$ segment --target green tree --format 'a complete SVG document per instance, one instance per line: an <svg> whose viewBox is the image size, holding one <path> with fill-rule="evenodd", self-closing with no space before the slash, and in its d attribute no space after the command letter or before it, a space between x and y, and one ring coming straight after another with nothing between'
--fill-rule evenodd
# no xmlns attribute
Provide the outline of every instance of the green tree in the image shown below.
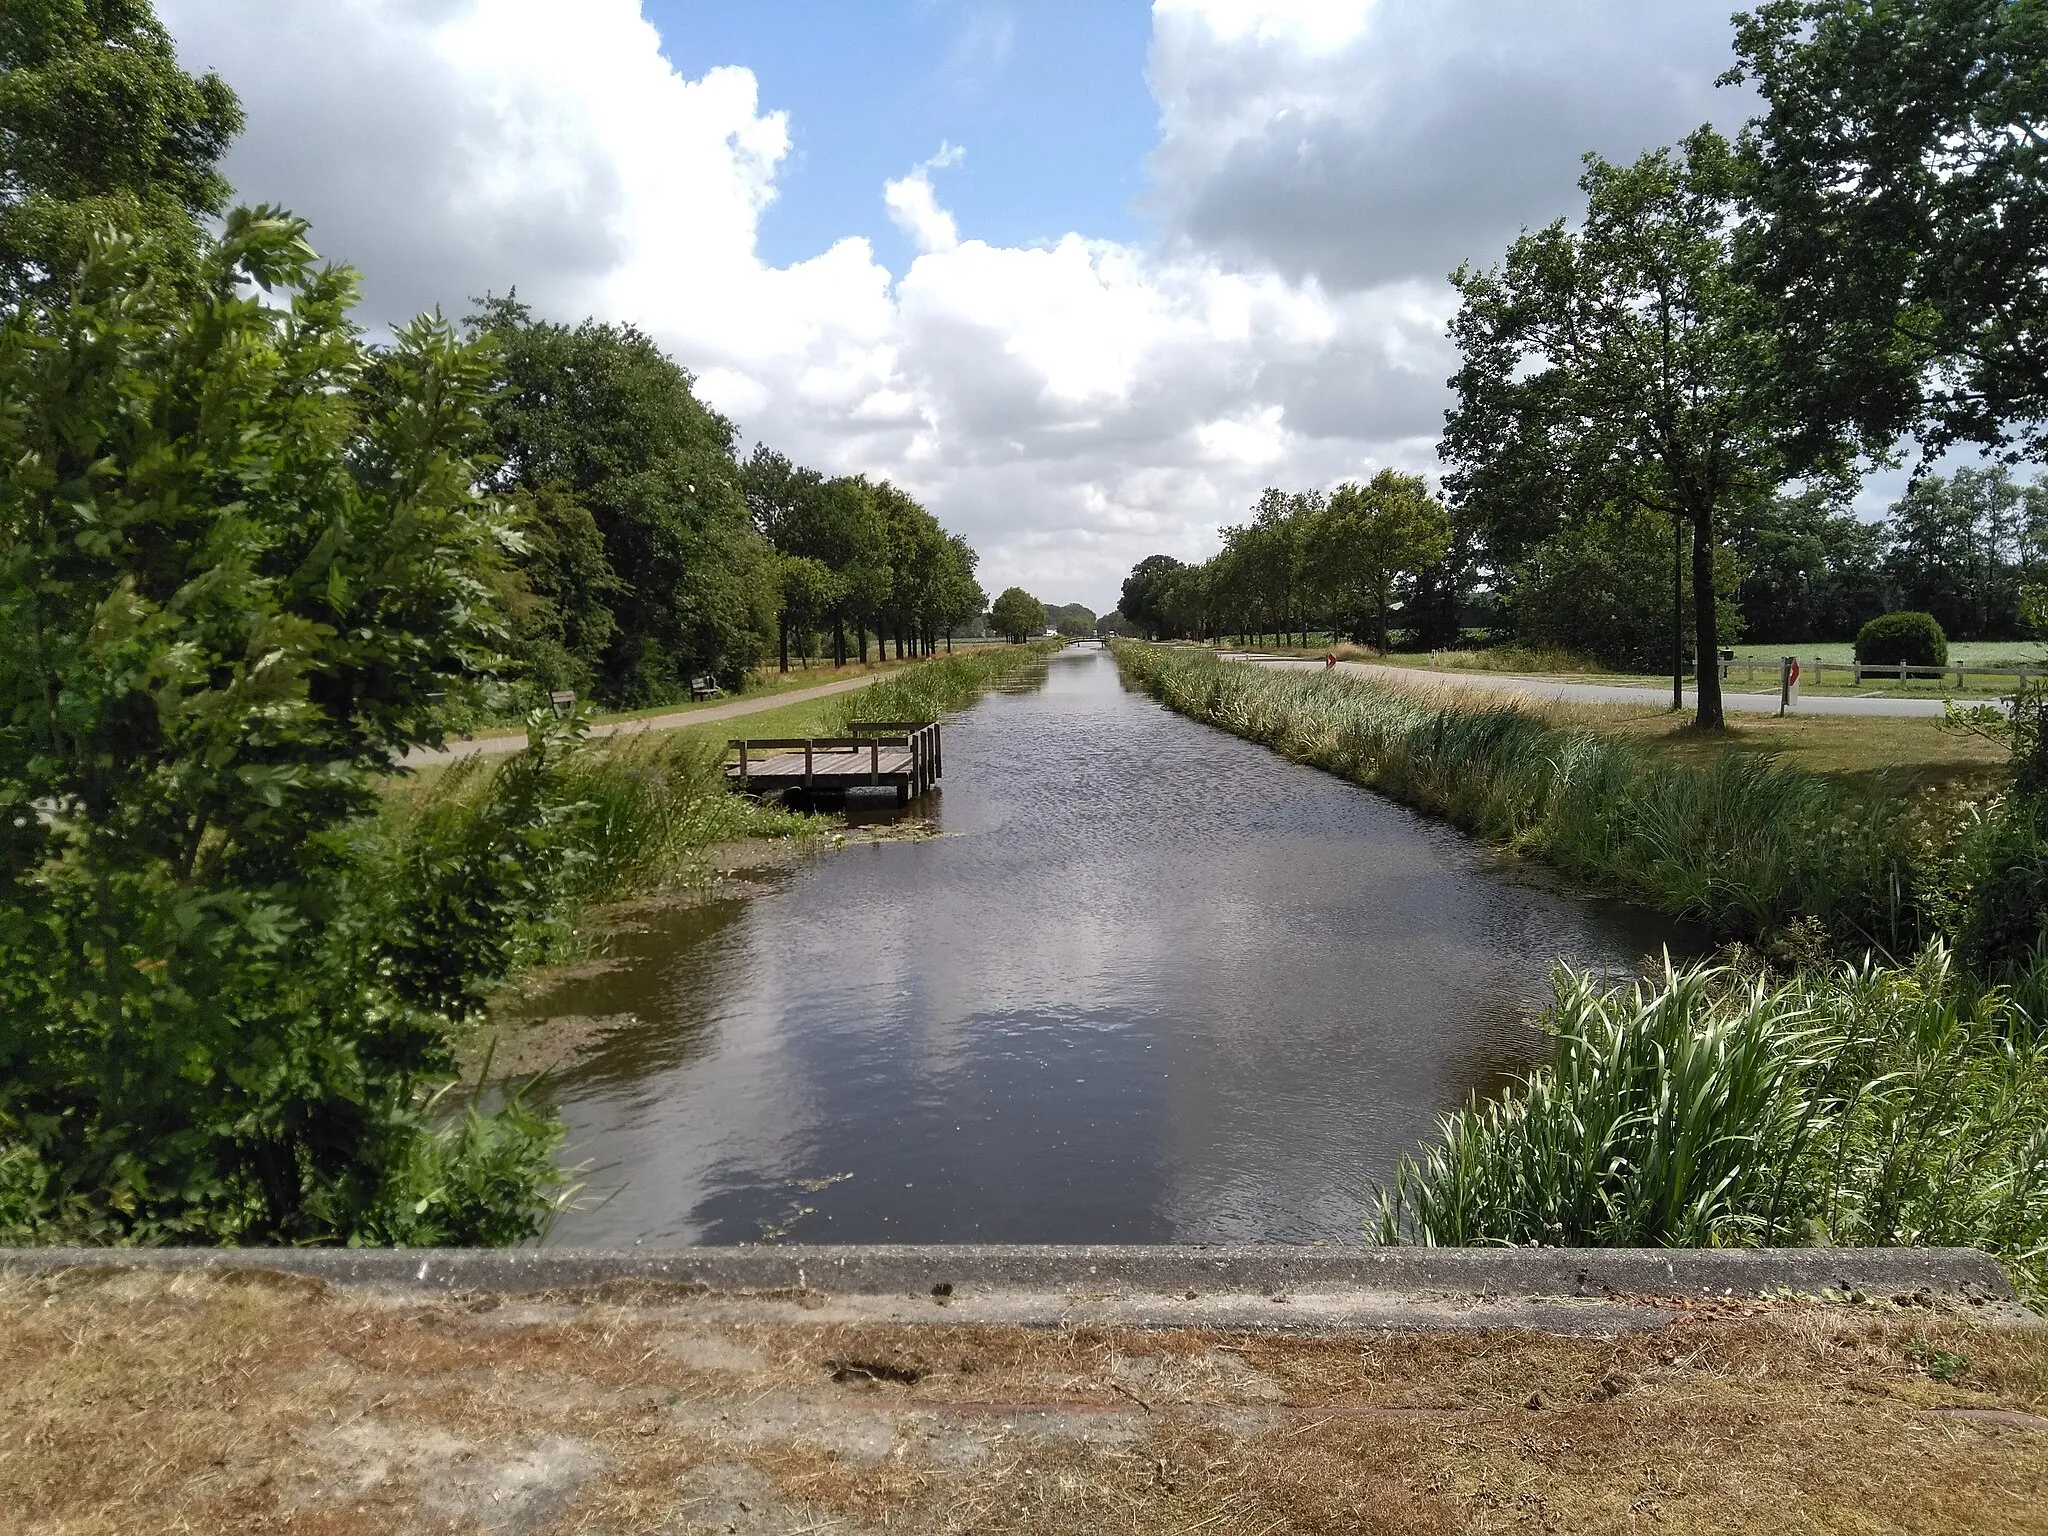
<svg viewBox="0 0 2048 1536"><path fill-rule="evenodd" d="M987 596L975 578L980 556L960 535L947 535L947 552L936 595L936 620L943 629L950 654L954 630L977 619L988 607Z"/></svg>
<svg viewBox="0 0 2048 1536"><path fill-rule="evenodd" d="M149 264L185 280L197 279L203 243L200 219L222 212L231 190L215 166L243 123L237 99L216 74L193 78L180 68L168 36L147 0L10 0L0 11L0 306L13 306L33 292L67 285L86 255L89 238L101 228L121 228L146 255Z"/></svg>
<svg viewBox="0 0 2048 1536"><path fill-rule="evenodd" d="M0 755L0 1184L32 1232L142 1241L510 1241L533 1232L554 1134L520 1110L438 1137L424 1119L424 1096L453 1075L442 1026L476 1008L480 983L502 969L522 890L547 880L546 823L559 818L542 752L520 764L488 845L452 851L433 868L392 869L378 832L379 786L406 750L439 741L437 697L449 680L490 667L500 636L490 597L506 530L501 509L474 494L489 357L431 318L400 332L377 393L356 391L366 361L350 321L354 275L319 266L298 222L261 212L235 211L189 285L160 281L149 243L119 237L90 260L72 299L30 303L0 324ZM445 878L467 882L460 904L441 901Z"/></svg>
<svg viewBox="0 0 2048 1536"><path fill-rule="evenodd" d="M808 667L815 635L825 626L830 615L839 609L845 597L844 582L823 562L806 556L777 553L776 559L780 597L779 639L779 663L781 671L788 672L789 643L793 634L797 639L800 657Z"/></svg>
<svg viewBox="0 0 2048 1536"><path fill-rule="evenodd" d="M1517 637L1525 642L1585 654L1606 665L1629 671L1653 671L1664 658L1670 626L1670 534L1667 520L1633 502L1623 502L1602 517L1572 521L1533 549L1516 572L1510 609ZM1737 565L1730 561L1716 561L1715 571L1723 586L1717 608L1720 640L1733 640L1740 631L1741 611L1733 600Z"/></svg>
<svg viewBox="0 0 2048 1536"><path fill-rule="evenodd" d="M1013 643L1020 643L1043 632L1046 626L1046 610L1040 602L1021 588L1011 587L998 596L991 610L991 626Z"/></svg>
<svg viewBox="0 0 2048 1536"><path fill-rule="evenodd" d="M1333 493L1309 543L1318 568L1329 573L1339 605L1355 607L1369 617L1378 650L1389 649L1389 620L1399 582L1444 559L1452 543L1450 517L1440 502L1429 494L1424 478L1384 468L1364 487L1348 481Z"/></svg>
<svg viewBox="0 0 2048 1536"><path fill-rule="evenodd" d="M1096 633L1097 615L1081 603L1059 605L1049 605L1047 609L1048 622L1063 636L1078 638L1092 636Z"/></svg>
<svg viewBox="0 0 2048 1536"><path fill-rule="evenodd" d="M1914 430L1933 451L1957 442L2012 443L2038 458L2048 444L2048 272L2040 257L2048 218L2048 156L2044 156L2042 80L2048 65L2048 14L2038 0L1771 0L1736 18L1737 81L1753 82L1768 108L1743 136L1749 221L1742 246L1758 287L1773 302L1772 326L1785 337L1774 378L1802 425L1800 460L1826 455L1838 436L1852 436L1876 454Z"/></svg>
<svg viewBox="0 0 2048 1536"><path fill-rule="evenodd" d="M895 641L898 659L911 652L925 654L934 649L936 622L951 551L944 529L916 500L886 480L870 488L885 530L889 575L885 599L880 606L879 629Z"/></svg>
<svg viewBox="0 0 2048 1536"><path fill-rule="evenodd" d="M1884 571L1886 528L1837 508L1827 490L1815 488L1766 500L1731 520L1729 541L1744 569L1738 591L1743 634L1751 639L1787 643L1836 640L1854 635L1866 621L1884 612L1891 603Z"/></svg>
<svg viewBox="0 0 2048 1536"><path fill-rule="evenodd" d="M471 334L492 340L500 373L486 409L498 464L487 484L496 491L562 489L589 511L603 537L606 560L621 584L608 602L615 622L597 671L600 696L619 705L658 702L684 695L692 677L709 671L733 681L764 654L774 622L776 594L770 551L753 528L734 455L734 427L696 400L691 376L637 329L587 321L573 328L533 320L526 307L509 298L487 300L470 322Z"/></svg>
<svg viewBox="0 0 2048 1536"><path fill-rule="evenodd" d="M1319 491L1289 494L1271 486L1262 492L1249 523L1223 529L1229 589L1235 606L1262 631L1269 628L1280 637L1306 623L1306 607L1318 593L1308 546L1308 532L1322 512L1324 499Z"/></svg>
<svg viewBox="0 0 2048 1536"><path fill-rule="evenodd" d="M1183 563L1171 556L1161 554L1146 557L1137 564L1122 585L1119 610L1131 624L1155 639L1169 632L1166 606L1171 585L1177 574L1186 568Z"/></svg>
<svg viewBox="0 0 2048 1536"><path fill-rule="evenodd" d="M1577 232L1560 222L1517 239L1500 269L1456 273L1463 304L1451 332L1463 356L1443 451L1466 478L1488 473L1483 457L1505 442L1546 463L1578 516L1625 497L1663 513L1691 529L1692 621L1697 655L1712 655L1719 634L1715 556L1722 513L1777 483L1777 434L1758 397L1775 358L1773 339L1760 324L1754 297L1735 271L1731 246L1737 164L1729 144L1711 129L1700 129L1677 152L1656 150L1624 168L1587 156L1587 219ZM1718 672L1702 667L1695 723L1716 729L1724 723Z"/></svg>
<svg viewBox="0 0 2048 1536"><path fill-rule="evenodd" d="M544 486L533 492L517 486L503 497L518 544L516 563L498 574L498 599L509 624L507 651L525 665L529 682L539 691L569 690L589 694L618 628L609 604L625 589L606 557L603 536L590 512L561 486Z"/></svg>
<svg viewBox="0 0 2048 1536"><path fill-rule="evenodd" d="M1887 526L1890 546L1884 567L1900 607L1932 613L1948 635L1969 639L2017 637L2022 631L2024 492L2002 465L1986 468L1964 467L1948 478L1930 475L1915 480L1891 510Z"/></svg>

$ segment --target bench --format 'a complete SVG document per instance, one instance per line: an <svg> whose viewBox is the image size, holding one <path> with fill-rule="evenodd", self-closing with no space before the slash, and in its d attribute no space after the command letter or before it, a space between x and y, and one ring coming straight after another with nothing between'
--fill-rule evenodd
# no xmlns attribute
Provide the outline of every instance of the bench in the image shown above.
<svg viewBox="0 0 2048 1536"><path fill-rule="evenodd" d="M556 718L561 720L574 711L578 696L572 691L551 691L549 695L550 706Z"/></svg>
<svg viewBox="0 0 2048 1536"><path fill-rule="evenodd" d="M690 697L693 702L721 697L722 691L713 676L706 675L691 679L689 686Z"/></svg>

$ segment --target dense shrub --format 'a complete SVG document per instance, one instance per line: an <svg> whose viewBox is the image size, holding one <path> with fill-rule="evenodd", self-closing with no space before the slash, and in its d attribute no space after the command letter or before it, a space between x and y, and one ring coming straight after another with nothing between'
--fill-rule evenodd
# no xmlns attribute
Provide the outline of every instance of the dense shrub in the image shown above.
<svg viewBox="0 0 2048 1536"><path fill-rule="evenodd" d="M408 865L379 827L380 785L404 751L438 739L439 693L490 664L495 637L487 595L505 528L472 488L487 362L434 320L401 330L373 394L357 392L367 358L352 326L353 274L320 267L297 222L243 210L230 217L194 295L159 288L129 241L104 244L68 299L18 309L0 327L0 1097L0 1226L10 1238L222 1242L501 1241L536 1231L549 1202L558 1127L521 1106L447 1125L434 1106L454 1071L444 1032L508 960L507 932L543 906L558 873L548 832L566 813L553 750L538 747L488 825Z"/></svg>
<svg viewBox="0 0 2048 1536"><path fill-rule="evenodd" d="M1444 1118L1439 1142L1401 1165L1382 1196L1379 1235L1384 1241L1609 1246L1920 1244L1976 1246L2000 1256L2032 1294L2048 1294L2048 1034L2018 998L2039 999L2045 978L2036 973L2011 991L1971 985L1936 947L1905 969L1845 965L1770 986L1712 966L1670 971L1658 983L1614 991L1561 967L1546 1022L1558 1034L1558 1059L1511 1093Z"/></svg>
<svg viewBox="0 0 2048 1536"><path fill-rule="evenodd" d="M1940 625L1929 613L1908 611L1885 614L1866 623L1857 635L1854 654L1857 661L1866 665L1889 665L1942 666L1948 661L1948 641Z"/></svg>
<svg viewBox="0 0 2048 1536"><path fill-rule="evenodd" d="M2006 742L2012 752L2012 777L2005 794L1976 809L1974 821L1958 842L1941 884L1941 894L1952 907L1946 924L1954 933L1958 958L1975 974L2001 980L2031 969L2048 949L2048 690L2033 682L2021 688L2002 713L1987 706L1950 710L1950 722Z"/></svg>

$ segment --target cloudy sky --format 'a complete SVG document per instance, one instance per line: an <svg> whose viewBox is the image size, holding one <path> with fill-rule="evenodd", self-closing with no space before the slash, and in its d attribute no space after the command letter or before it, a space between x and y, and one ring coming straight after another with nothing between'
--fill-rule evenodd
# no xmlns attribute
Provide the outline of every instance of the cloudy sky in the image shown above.
<svg viewBox="0 0 2048 1536"><path fill-rule="evenodd" d="M322 252L363 269L367 325L513 288L545 316L634 321L668 347L742 432L829 472L863 471L902 483L984 552L983 582L1107 609L1128 566L1149 552L1203 557L1266 485L1321 486L1389 464L1432 472L1452 359L1442 338L1458 261L1494 261L1517 230L1572 211L1581 152L1626 158L1710 120L1732 128L1749 103L1712 82L1728 62L1730 0L1162 0L494 0L159 0L188 68L219 70L243 97L250 125L226 167L244 199L282 203L311 218Z"/></svg>

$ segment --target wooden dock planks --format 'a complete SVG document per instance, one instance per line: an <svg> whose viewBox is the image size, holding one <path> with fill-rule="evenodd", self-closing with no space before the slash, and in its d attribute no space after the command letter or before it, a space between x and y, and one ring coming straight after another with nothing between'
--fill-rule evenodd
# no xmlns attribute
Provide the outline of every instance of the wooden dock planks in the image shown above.
<svg viewBox="0 0 2048 1536"><path fill-rule="evenodd" d="M935 783L942 772L942 747L938 724L914 722L861 722L848 737L735 739L729 745L738 751L738 761L726 766L728 785L741 792L759 795L784 794L797 790L815 793L842 793L853 788L892 787L901 803L921 795Z"/></svg>

